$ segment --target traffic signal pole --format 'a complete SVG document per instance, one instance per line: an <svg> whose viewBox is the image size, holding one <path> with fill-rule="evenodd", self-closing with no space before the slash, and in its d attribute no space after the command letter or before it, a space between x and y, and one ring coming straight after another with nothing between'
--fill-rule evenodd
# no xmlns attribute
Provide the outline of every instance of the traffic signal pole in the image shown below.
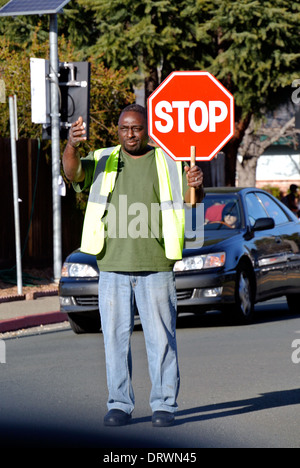
<svg viewBox="0 0 300 468"><path fill-rule="evenodd" d="M58 31L57 14L50 14L50 31L49 35L50 45L50 73L51 85L50 90L51 102L50 111L51 121L52 175L52 187L53 209L53 265L54 281L58 282L61 275L62 258L61 237L61 200L59 192L60 160L60 124L59 101L59 71L58 48Z"/></svg>

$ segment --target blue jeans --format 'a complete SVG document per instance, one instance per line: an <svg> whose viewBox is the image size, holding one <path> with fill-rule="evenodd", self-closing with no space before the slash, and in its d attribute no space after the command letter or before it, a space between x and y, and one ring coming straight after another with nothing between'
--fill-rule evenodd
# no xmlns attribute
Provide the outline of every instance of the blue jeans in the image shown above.
<svg viewBox="0 0 300 468"><path fill-rule="evenodd" d="M128 273L100 272L99 287L99 304L106 359L107 382L109 394L107 409L120 409L130 414L134 408L134 394L131 380L132 372L131 347L131 336L134 325L134 301L136 302L144 334L147 352L149 372L152 385L150 397L150 406L153 412L159 410L173 412L177 410L176 400L178 395L180 378L178 366L176 336L176 292L173 272L148 272Z"/></svg>

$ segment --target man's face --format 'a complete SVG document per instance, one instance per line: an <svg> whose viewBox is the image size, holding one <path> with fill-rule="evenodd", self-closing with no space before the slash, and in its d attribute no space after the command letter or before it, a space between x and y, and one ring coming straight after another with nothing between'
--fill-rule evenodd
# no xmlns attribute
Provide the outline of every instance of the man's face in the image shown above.
<svg viewBox="0 0 300 468"><path fill-rule="evenodd" d="M124 113L120 116L118 130L118 134L120 143L123 149L128 153L133 156L137 156L142 155L145 153L148 142L147 122L142 114L133 111L129 111Z"/></svg>

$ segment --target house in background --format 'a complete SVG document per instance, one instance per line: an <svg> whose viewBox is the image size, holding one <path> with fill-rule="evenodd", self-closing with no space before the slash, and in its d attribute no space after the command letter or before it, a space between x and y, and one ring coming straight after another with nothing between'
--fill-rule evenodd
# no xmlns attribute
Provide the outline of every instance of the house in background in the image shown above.
<svg viewBox="0 0 300 468"><path fill-rule="evenodd" d="M289 147L281 145L273 145L259 158L256 173L256 186L260 188L268 186L274 187L278 187L283 194L287 193L291 184L295 184L300 187L300 152Z"/></svg>

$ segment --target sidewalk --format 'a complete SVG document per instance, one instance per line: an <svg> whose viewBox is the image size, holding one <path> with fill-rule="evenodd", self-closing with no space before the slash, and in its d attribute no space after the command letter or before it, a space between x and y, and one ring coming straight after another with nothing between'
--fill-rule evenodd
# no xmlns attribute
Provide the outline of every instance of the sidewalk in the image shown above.
<svg viewBox="0 0 300 468"><path fill-rule="evenodd" d="M16 300L16 298L12 298L12 300L4 302L0 302L0 333L2 333L43 325L68 321L67 314L66 314L60 312L59 299L57 293L48 293L50 294L34 299L28 299Z"/></svg>

